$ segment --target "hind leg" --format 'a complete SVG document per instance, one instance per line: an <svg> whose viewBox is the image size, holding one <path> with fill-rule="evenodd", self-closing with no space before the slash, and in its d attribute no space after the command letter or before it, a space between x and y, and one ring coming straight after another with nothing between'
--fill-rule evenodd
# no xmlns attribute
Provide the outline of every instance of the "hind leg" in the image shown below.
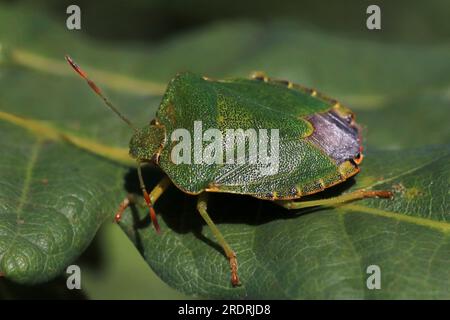
<svg viewBox="0 0 450 320"><path fill-rule="evenodd" d="M393 194L389 191L367 190L358 190L353 192L347 193L339 196L326 199L306 201L295 201L291 200L285 201L286 200L274 201L279 205L287 209L299 209L312 207L319 206L333 206L338 205L343 203L366 198L392 198Z"/></svg>

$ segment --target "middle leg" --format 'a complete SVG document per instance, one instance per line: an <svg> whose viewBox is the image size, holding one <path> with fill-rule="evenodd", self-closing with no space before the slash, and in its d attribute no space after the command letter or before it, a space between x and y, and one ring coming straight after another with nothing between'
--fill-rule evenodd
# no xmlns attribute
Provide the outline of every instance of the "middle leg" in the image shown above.
<svg viewBox="0 0 450 320"><path fill-rule="evenodd" d="M226 255L229 260L231 272L231 282L234 287L240 285L239 278L237 272L238 267L236 255L227 242L220 231L214 223L209 216L207 212L207 206L208 196L207 192L204 192L199 195L197 205L197 209L212 231L217 240L223 249Z"/></svg>

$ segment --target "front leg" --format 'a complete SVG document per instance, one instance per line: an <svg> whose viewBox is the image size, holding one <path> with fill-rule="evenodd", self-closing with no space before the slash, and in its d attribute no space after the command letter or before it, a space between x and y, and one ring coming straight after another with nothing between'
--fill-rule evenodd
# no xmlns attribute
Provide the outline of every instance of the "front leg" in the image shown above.
<svg viewBox="0 0 450 320"><path fill-rule="evenodd" d="M115 221L120 222L123 212L131 205L138 205L146 209L147 205L145 201L140 201L136 196L132 194L128 194L126 198L121 202L117 211L115 215ZM158 199L170 185L171 183L170 179L166 176L161 180L159 182L153 189L150 193L149 197L153 205Z"/></svg>

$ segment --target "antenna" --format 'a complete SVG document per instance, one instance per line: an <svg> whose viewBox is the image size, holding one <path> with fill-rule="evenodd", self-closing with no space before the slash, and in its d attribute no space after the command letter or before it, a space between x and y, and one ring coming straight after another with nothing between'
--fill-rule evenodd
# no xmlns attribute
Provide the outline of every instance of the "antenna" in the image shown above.
<svg viewBox="0 0 450 320"><path fill-rule="evenodd" d="M123 115L122 115L116 107L105 97L100 89L93 81L88 78L87 73L82 70L77 63L76 64L70 56L66 55L65 58L66 60L70 65L82 78L86 80L88 84L95 93L102 98L105 104L114 112L125 122L134 130L135 130L135 128L129 119L128 119Z"/></svg>

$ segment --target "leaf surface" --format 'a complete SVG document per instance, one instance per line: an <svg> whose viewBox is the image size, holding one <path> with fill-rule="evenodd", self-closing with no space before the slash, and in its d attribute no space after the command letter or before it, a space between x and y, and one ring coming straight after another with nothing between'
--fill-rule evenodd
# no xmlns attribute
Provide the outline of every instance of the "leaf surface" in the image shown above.
<svg viewBox="0 0 450 320"><path fill-rule="evenodd" d="M450 261L448 190L450 129L444 120L449 117L450 46L444 44L424 46L385 44L334 37L290 23L276 22L266 25L241 22L216 24L185 34L152 47L98 43L66 30L65 26L26 9L2 6L0 12L0 123L2 155L0 161L0 272L13 281L24 283L44 282L57 276L84 251L102 222L111 220L119 202L130 191L138 192L136 174L127 153L130 130L110 113L64 63L63 54L70 53L98 83L124 113L140 126L147 124L156 111L167 81L178 71L188 70L214 77L245 76L254 70L265 70L270 76L287 79L318 89L352 108L365 129L366 157L360 174L355 179L317 196L326 197L359 188L395 189L395 200L365 200L338 207L289 213L273 204L239 196L214 195L208 211L238 255L243 286L234 290L230 287L227 261L195 209L195 199L171 188L156 205L164 232L159 236L154 233L143 209L125 214L122 226L152 268L170 285L185 292L205 297L292 298L449 298L450 276L448 266ZM367 290L367 267L373 263L382 269L382 290ZM147 171L147 184L153 187L161 173Z"/></svg>

